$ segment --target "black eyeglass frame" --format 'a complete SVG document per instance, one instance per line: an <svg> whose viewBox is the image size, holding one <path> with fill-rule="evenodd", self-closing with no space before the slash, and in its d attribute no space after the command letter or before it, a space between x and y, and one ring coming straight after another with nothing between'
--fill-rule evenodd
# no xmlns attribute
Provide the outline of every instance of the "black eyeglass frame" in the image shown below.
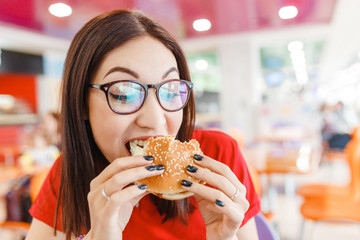
<svg viewBox="0 0 360 240"><path fill-rule="evenodd" d="M104 92L106 96L107 102L110 109L115 113L123 115L126 115L134 113L141 109L144 104L148 94L148 89L153 88L155 88L156 97L159 104L165 111L171 112L175 112L180 110L184 108L187 104L191 94L191 90L193 89L194 85L192 82L186 80L180 79L171 79L163 82L159 84L144 84L137 81L131 80L122 80L114 81L104 84L100 85L94 84L88 84L88 86L93 88L98 89ZM109 101L109 90L111 86L121 82L130 82L135 83L141 86L142 86L145 91L145 94L141 105L135 110L131 112L127 112L125 113L119 112L113 109ZM172 81L177 81L185 83L187 87L188 92L186 100L181 108L174 110L169 110L163 107L163 106L160 101L159 96L159 91L160 87L169 82L174 82Z"/></svg>

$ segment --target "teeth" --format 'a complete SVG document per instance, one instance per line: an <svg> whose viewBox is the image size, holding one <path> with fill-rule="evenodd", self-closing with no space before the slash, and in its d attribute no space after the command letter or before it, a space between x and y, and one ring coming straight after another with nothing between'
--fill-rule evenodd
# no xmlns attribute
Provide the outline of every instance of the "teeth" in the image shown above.
<svg viewBox="0 0 360 240"><path fill-rule="evenodd" d="M143 148L140 147L132 141L131 143L130 141L130 151L133 156L140 155L144 154L143 153Z"/></svg>
<svg viewBox="0 0 360 240"><path fill-rule="evenodd" d="M144 148L146 144L146 139L145 141L143 140L134 140L130 142L130 151L132 154L133 155L143 155L144 151Z"/></svg>
<svg viewBox="0 0 360 240"><path fill-rule="evenodd" d="M132 142L132 143L137 145L143 147L146 141L140 140L135 140L130 142Z"/></svg>

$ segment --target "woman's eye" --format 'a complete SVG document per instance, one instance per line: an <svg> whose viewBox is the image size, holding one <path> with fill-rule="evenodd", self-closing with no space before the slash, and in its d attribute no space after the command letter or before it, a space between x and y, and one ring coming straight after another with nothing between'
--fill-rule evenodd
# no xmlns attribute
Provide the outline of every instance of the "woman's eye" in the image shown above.
<svg viewBox="0 0 360 240"><path fill-rule="evenodd" d="M179 93L173 92L162 92L160 97L165 100L172 100L179 96Z"/></svg>
<svg viewBox="0 0 360 240"><path fill-rule="evenodd" d="M111 93L109 94L110 96L112 101L123 102L130 102L134 100L135 98L136 100L136 95L119 95Z"/></svg>

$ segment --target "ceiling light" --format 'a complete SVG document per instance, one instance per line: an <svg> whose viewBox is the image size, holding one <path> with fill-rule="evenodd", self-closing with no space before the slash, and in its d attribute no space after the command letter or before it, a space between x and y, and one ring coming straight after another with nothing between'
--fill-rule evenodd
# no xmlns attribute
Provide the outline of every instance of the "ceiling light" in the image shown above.
<svg viewBox="0 0 360 240"><path fill-rule="evenodd" d="M291 52L295 52L301 50L303 50L303 43L300 41L293 41L289 43L288 46L288 50Z"/></svg>
<svg viewBox="0 0 360 240"><path fill-rule="evenodd" d="M195 68L198 70L203 71L201 70L206 70L208 67L208 62L206 60L202 59L198 60L195 62Z"/></svg>
<svg viewBox="0 0 360 240"><path fill-rule="evenodd" d="M291 59L301 58L305 59L305 52L303 50L300 50L296 51L292 51L290 54Z"/></svg>
<svg viewBox="0 0 360 240"><path fill-rule="evenodd" d="M299 71L295 72L295 74L297 81L299 84L303 85L307 84L309 80L308 78L308 74L306 70L302 71Z"/></svg>
<svg viewBox="0 0 360 240"><path fill-rule="evenodd" d="M294 6L285 6L287 7L282 7L279 11L279 15L281 19L291 19L297 16L298 12L297 8Z"/></svg>
<svg viewBox="0 0 360 240"><path fill-rule="evenodd" d="M72 14L72 9L69 5L62 3L57 3L50 5L48 9L51 14L58 17L66 17Z"/></svg>
<svg viewBox="0 0 360 240"><path fill-rule="evenodd" d="M210 29L211 27L211 22L207 19L198 19L193 22L193 28L197 31L206 31Z"/></svg>

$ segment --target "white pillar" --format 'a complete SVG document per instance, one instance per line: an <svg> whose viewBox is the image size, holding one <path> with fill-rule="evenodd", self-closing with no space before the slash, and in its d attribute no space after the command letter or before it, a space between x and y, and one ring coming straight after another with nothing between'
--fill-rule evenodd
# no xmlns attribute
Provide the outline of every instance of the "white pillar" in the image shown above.
<svg viewBox="0 0 360 240"><path fill-rule="evenodd" d="M256 108L256 104L261 97L257 88L257 74L260 65L258 58L257 48L251 43L250 38L244 38L244 39L225 44L218 47L219 61L222 77L222 88L220 92L220 107L222 128L226 131L233 127L235 127L241 130L247 140L251 140L253 138L256 125L254 115Z"/></svg>

